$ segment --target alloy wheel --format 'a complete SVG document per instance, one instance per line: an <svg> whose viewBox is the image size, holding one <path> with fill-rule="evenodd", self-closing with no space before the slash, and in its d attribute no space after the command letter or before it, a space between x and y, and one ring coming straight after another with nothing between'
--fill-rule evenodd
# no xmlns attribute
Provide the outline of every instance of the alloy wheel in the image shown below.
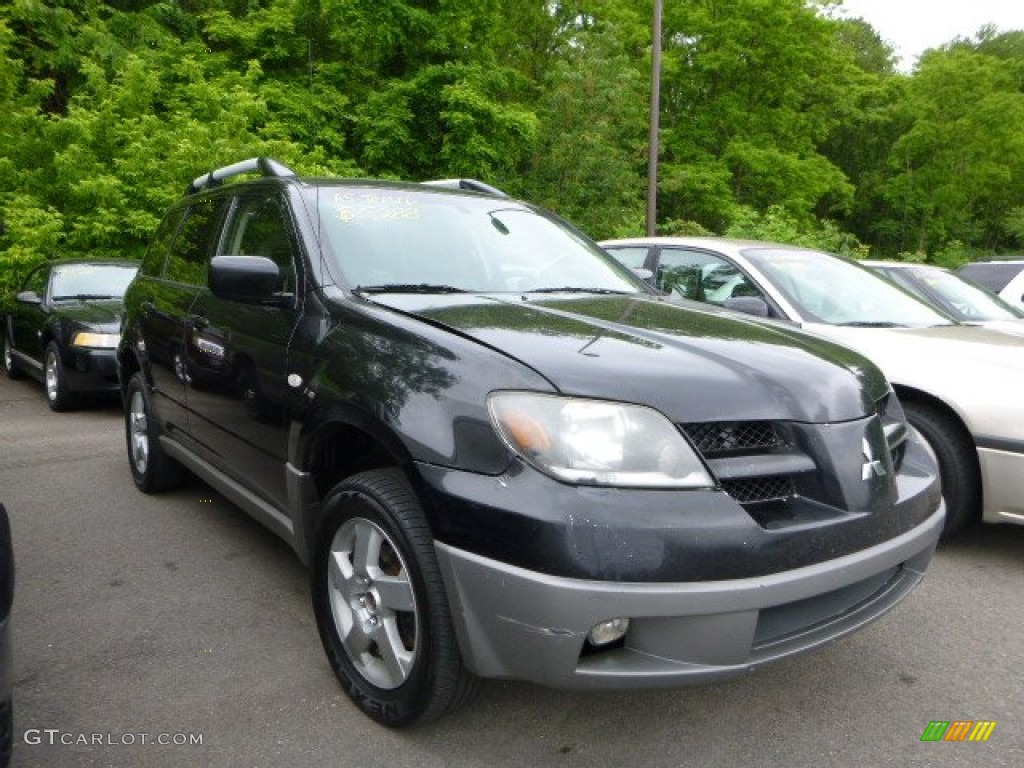
<svg viewBox="0 0 1024 768"><path fill-rule="evenodd" d="M57 356L53 351L49 351L46 356L45 363L45 388L48 399L52 402L56 402L59 395L59 377Z"/></svg>
<svg viewBox="0 0 1024 768"><path fill-rule="evenodd" d="M141 392L136 391L132 394L128 418L130 434L129 439L131 458L136 470L140 474L145 474L148 466L149 456L149 449L148 426L144 399Z"/></svg>
<svg viewBox="0 0 1024 768"><path fill-rule="evenodd" d="M383 529L369 520L357 517L347 520L334 535L328 554L328 585L330 605L337 633L348 656L358 672L371 684L382 689L396 689L408 679L419 651L419 622L414 591L405 562L398 548Z"/></svg>

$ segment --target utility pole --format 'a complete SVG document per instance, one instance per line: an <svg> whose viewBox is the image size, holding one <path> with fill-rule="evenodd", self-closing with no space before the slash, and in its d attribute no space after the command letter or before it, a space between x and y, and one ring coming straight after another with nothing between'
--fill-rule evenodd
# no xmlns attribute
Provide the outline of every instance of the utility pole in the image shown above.
<svg viewBox="0 0 1024 768"><path fill-rule="evenodd" d="M650 116L646 219L646 234L653 237L656 233L656 219L660 120L660 91L662 40L662 0L654 0L651 95L650 104Z"/></svg>

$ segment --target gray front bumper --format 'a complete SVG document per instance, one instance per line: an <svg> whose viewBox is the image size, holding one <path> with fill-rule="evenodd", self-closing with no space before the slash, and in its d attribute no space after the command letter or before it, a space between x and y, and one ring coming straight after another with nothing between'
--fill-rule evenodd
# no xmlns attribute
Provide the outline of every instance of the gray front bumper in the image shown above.
<svg viewBox="0 0 1024 768"><path fill-rule="evenodd" d="M877 546L830 561L762 577L724 581L677 583L625 583L579 580L545 575L485 558L436 542L436 549L444 577L460 649L467 667L479 676L526 680L557 688L580 689L632 688L681 685L736 676L768 662L810 649L850 633L887 612L922 579L940 535L946 511L941 507L923 523L902 535ZM623 647L581 655L589 629L598 622L620 617L632 619Z"/></svg>

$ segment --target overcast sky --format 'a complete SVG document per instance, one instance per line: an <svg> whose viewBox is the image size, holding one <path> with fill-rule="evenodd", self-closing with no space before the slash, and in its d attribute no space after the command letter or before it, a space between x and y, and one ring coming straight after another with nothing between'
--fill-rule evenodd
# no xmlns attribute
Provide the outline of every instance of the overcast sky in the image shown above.
<svg viewBox="0 0 1024 768"><path fill-rule="evenodd" d="M901 56L900 68L908 72L913 66L918 55L928 48L936 47L959 37L973 37L980 27L989 23L994 24L1001 31L1024 30L1024 0L842 0L847 16L864 18L879 33L880 37L895 48L897 55Z"/></svg>

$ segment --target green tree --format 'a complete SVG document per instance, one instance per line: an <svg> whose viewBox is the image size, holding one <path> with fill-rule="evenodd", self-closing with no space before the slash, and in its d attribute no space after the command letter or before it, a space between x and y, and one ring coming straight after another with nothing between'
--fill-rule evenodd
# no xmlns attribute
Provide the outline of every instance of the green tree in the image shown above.
<svg viewBox="0 0 1024 768"><path fill-rule="evenodd" d="M536 151L526 169L526 195L564 215L597 238L634 233L643 223L649 88L649 31L646 43L637 41L635 18L633 25L616 25L596 17L574 32L574 45L566 47L548 68L539 102L541 129Z"/></svg>
<svg viewBox="0 0 1024 768"><path fill-rule="evenodd" d="M972 251L990 251L1021 244L1012 237L1013 212L1024 197L1024 94L1021 89L1020 62L984 54L959 44L948 49L927 51L908 87L907 104L914 123L894 142L889 159L891 175L880 187L899 223L899 250L936 251L957 240Z"/></svg>
<svg viewBox="0 0 1024 768"><path fill-rule="evenodd" d="M737 0L731 3L706 1L667 5L665 13L666 46L663 85L664 160L661 207L663 217L692 219L721 232L745 205L764 212L769 206L781 206L797 219L809 224L817 217L831 217L848 209L854 192L841 170L819 150L849 104L858 75L850 50L837 44L835 22L819 14L817 8L800 0Z"/></svg>

